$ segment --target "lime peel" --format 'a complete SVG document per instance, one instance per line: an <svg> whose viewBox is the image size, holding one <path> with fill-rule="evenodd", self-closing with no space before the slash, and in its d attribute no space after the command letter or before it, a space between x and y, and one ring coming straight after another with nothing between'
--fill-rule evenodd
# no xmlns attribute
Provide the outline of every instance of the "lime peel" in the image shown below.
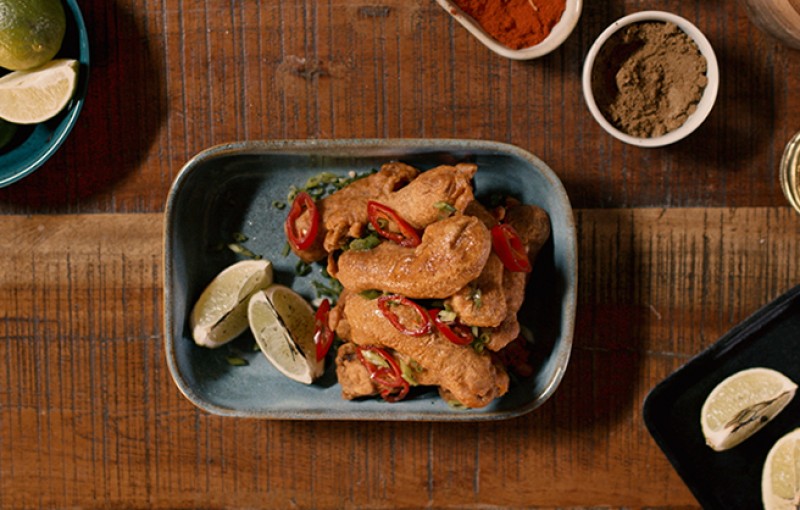
<svg viewBox="0 0 800 510"><path fill-rule="evenodd" d="M29 69L42 65L54 58L62 45L66 29L66 15L61 0L0 0L0 66L13 71Z"/></svg>

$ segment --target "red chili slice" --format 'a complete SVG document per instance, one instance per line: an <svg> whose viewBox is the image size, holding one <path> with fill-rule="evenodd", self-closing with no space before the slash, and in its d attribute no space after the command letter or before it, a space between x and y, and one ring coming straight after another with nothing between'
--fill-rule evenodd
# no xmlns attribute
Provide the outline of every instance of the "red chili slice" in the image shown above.
<svg viewBox="0 0 800 510"><path fill-rule="evenodd" d="M319 227L320 217L319 211L314 201L308 193L304 192L299 192L296 196L292 204L284 225L284 229L288 240L293 249L298 251L307 249L311 247L317 235ZM301 232L297 225L297 220L305 211L309 211L311 216L311 223L307 230Z"/></svg>
<svg viewBox="0 0 800 510"><path fill-rule="evenodd" d="M466 325L461 323L457 320L450 323L442 321L439 317L440 309L430 309L428 313L438 331L450 341L455 344L460 345L469 345L474 339L471 328Z"/></svg>
<svg viewBox="0 0 800 510"><path fill-rule="evenodd" d="M397 213L389 207L378 202L370 200L367 205L368 218L374 229L383 237L405 247L416 247L422 242L419 234L416 229L409 224ZM382 226L380 220L384 220L395 224L400 232L389 231Z"/></svg>
<svg viewBox="0 0 800 510"><path fill-rule="evenodd" d="M409 383L402 377L402 370L396 359L384 349L374 346L357 346L356 351L359 360L365 367L368 371L371 379L378 386L381 397L388 402L396 402L402 400L408 394L410 387ZM366 359L364 355L364 351L370 351L385 360L388 366L379 366Z"/></svg>
<svg viewBox="0 0 800 510"><path fill-rule="evenodd" d="M499 257L507 270L514 272L531 272L532 268L525 249L519 236L513 227L509 224L500 223L494 226L491 230L492 242L494 251Z"/></svg>
<svg viewBox="0 0 800 510"><path fill-rule="evenodd" d="M316 349L316 357L317 361L323 360L332 345L334 338L334 332L330 329L328 321L331 306L329 299L323 299L315 314L315 329L313 338Z"/></svg>
<svg viewBox="0 0 800 510"><path fill-rule="evenodd" d="M377 299L378 307L386 319L399 331L404 334L417 337L429 334L432 328L430 319L424 308L418 304L403 296L397 295L383 295ZM408 306L416 312L420 319L420 325L415 329L410 329L406 327L396 313L390 308L393 306Z"/></svg>

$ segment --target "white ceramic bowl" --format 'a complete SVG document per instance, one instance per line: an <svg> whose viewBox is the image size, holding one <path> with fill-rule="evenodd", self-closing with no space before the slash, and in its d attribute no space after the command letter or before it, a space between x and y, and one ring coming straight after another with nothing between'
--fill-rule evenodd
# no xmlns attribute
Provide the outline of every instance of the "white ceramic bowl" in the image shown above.
<svg viewBox="0 0 800 510"><path fill-rule="evenodd" d="M709 115L714 105L719 87L719 73L718 64L712 46L702 32L694 25L682 17L662 11L642 11L621 18L604 30L590 48L584 63L582 78L583 95L589 110L603 129L614 137L626 143L641 147L660 147L674 143L684 138L697 129ZM599 52L610 37L624 27L636 23L650 21L673 22L694 41L707 62L706 74L708 81L696 109L682 126L661 136L645 138L630 135L615 127L601 112L595 100L592 81L592 72Z"/></svg>
<svg viewBox="0 0 800 510"><path fill-rule="evenodd" d="M487 47L496 53L504 57L515 60L528 60L540 57L551 52L561 45L573 31L581 15L583 0L566 0L566 6L561 18L547 37L539 43L531 47L515 50L504 45L487 33L473 18L466 14L451 0L437 0L438 4L443 8L458 22Z"/></svg>

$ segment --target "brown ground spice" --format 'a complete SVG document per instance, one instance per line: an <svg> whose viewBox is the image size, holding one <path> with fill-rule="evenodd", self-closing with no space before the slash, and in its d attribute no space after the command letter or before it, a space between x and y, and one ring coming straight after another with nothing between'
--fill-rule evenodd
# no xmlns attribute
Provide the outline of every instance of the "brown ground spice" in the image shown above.
<svg viewBox="0 0 800 510"><path fill-rule="evenodd" d="M659 22L643 22L630 25L616 33L603 47L599 53L593 72L593 89L598 106L608 120L622 131L636 137L654 137L662 135L680 127L695 110L707 83L706 71L707 63L693 40L673 23Z"/></svg>

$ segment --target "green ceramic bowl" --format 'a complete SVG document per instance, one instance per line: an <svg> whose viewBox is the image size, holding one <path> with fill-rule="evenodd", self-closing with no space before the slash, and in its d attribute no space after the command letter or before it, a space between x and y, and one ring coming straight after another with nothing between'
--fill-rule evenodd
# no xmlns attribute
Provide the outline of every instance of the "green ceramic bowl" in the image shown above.
<svg viewBox="0 0 800 510"><path fill-rule="evenodd" d="M50 120L30 126L18 126L10 142L0 149L0 187L5 187L32 173L43 164L57 151L69 134L78 119L87 92L89 69L89 43L84 21L76 0L63 0L66 14L66 32L62 46L55 58L70 58L78 60L80 65L78 84L72 99L60 113Z"/></svg>
<svg viewBox="0 0 800 510"><path fill-rule="evenodd" d="M554 393L564 373L571 350L577 294L577 259L575 226L571 206L561 182L544 162L527 152L511 145L482 141L405 139L401 140L333 140L242 142L210 148L191 159L179 173L169 194L165 213L164 298L166 359L176 385L191 402L207 411L219 415L282 419L334 419L427 421L492 420L517 416L537 408ZM320 281L320 264L314 264L310 274L300 277L295 275L296 256L282 254L286 242L282 226L288 209L275 208L275 201L285 201L290 186L302 186L308 178L325 171L341 175L367 172L390 160L401 160L424 170L439 165L471 160L479 166L474 182L479 197L500 193L513 195L525 202L538 205L550 213L553 234L538 257L519 320L533 332L535 374L512 386L509 392L483 409L456 410L446 405L435 390L417 391L410 398L391 405L378 399L344 401L331 365L322 378L310 386L298 383L280 374L261 353L248 348L237 353L249 362L245 367L228 363L229 348L208 349L195 346L188 323L192 306L208 282L224 268L242 257L222 247L238 232L247 236L246 247L272 261L276 283L286 284L311 301L315 296L314 281ZM254 343L248 341L244 332L240 349Z"/></svg>

